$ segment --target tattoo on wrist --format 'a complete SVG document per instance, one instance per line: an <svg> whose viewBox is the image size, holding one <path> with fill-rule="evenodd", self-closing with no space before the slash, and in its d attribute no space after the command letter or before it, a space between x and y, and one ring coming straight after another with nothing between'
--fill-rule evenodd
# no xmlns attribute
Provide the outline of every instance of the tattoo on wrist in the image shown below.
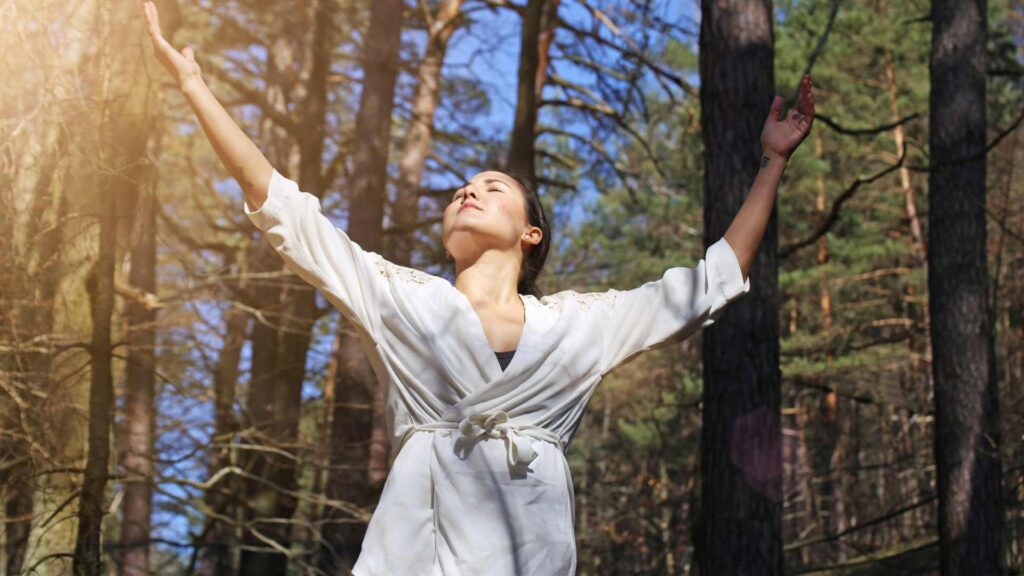
<svg viewBox="0 0 1024 576"><path fill-rule="evenodd" d="M765 168L769 163L771 159L772 158L768 155L762 155L761 164L761 168Z"/></svg>

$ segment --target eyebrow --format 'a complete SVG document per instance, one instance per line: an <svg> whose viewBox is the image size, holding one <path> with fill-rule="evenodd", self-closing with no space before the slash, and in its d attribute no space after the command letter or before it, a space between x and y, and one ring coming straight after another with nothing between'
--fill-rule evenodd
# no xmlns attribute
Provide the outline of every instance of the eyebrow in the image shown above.
<svg viewBox="0 0 1024 576"><path fill-rule="evenodd" d="M494 178L488 178L483 180L484 184L497 183L502 184L511 189L511 186L506 182L500 179ZM457 192L460 189L468 185L471 181L467 181L455 191Z"/></svg>

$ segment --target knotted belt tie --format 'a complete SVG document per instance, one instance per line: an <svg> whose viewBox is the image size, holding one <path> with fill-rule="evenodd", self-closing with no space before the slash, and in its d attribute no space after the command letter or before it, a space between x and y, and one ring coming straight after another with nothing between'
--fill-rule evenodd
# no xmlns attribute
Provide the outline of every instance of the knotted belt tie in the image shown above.
<svg viewBox="0 0 1024 576"><path fill-rule="evenodd" d="M477 414L466 417L461 422L439 421L416 425L406 433L405 439L414 431L458 430L462 435L471 439L483 436L503 439L506 445L509 465L513 466L530 464L538 455L529 440L530 438L546 441L556 445L561 451L563 447L560 438L552 432L542 427L528 424L517 424L509 421L509 415L502 410L491 414Z"/></svg>

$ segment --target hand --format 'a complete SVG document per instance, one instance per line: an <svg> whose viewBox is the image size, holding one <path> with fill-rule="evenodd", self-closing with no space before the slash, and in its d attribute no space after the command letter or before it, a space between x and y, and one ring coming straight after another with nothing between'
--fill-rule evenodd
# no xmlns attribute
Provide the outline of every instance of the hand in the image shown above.
<svg viewBox="0 0 1024 576"><path fill-rule="evenodd" d="M776 120L782 111L784 102L782 96L775 96L769 116L765 123L761 137L763 154L775 154L788 159L793 152L808 135L814 119L814 102L811 90L811 79L809 73L803 79L795 108L781 120Z"/></svg>
<svg viewBox="0 0 1024 576"><path fill-rule="evenodd" d="M157 8L153 2L147 1L143 5L148 27L148 33L153 44L156 56L158 60L178 82L180 87L184 87L189 81L201 80L201 69L195 59L194 52L191 47L185 47L180 53L162 36L160 28Z"/></svg>

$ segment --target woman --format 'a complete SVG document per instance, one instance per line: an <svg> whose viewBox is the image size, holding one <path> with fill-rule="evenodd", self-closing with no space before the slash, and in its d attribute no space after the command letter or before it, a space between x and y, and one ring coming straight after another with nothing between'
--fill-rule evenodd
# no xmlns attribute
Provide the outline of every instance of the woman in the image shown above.
<svg viewBox="0 0 1024 576"><path fill-rule="evenodd" d="M455 192L443 216L443 243L455 266L455 283L393 263L358 246L321 214L319 200L276 171L233 121L205 85L190 47L179 53L160 34L155 5L147 2L144 7L157 57L178 82L223 163L244 189L244 211L294 272L314 286L355 326L381 385L387 386L387 420L395 461L367 530L354 576L480 575L573 575L576 565L573 488L564 452L601 377L642 352L682 340L715 321L728 304L750 291L747 273L760 243L787 158L810 131L814 111L809 77L805 77L796 111L779 122L783 99L776 96L762 134L762 167L746 200L724 237L711 245L696 268L674 267L636 289L582 294L569 290L540 298L529 289L546 256L550 231L536 195L522 182L500 171L481 171ZM506 366L501 353L513 356Z"/></svg>

